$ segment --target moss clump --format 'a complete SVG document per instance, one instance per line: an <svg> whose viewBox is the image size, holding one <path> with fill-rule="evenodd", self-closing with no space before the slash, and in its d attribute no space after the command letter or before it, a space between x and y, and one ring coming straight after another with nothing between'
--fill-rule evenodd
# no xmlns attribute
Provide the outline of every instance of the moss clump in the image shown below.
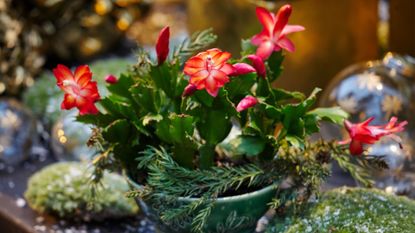
<svg viewBox="0 0 415 233"><path fill-rule="evenodd" d="M361 233L402 233L415 231L415 202L405 197L399 197L387 194L377 190L358 188L346 188L344 187L324 193L316 204L307 209L301 216L295 217L277 218L266 231L268 233L300 233L311 232L315 233L326 232L347 233L352 232Z"/></svg>
<svg viewBox="0 0 415 233"><path fill-rule="evenodd" d="M91 220L100 220L113 217L115 218L134 215L138 212L138 208L133 199L126 198L124 195L129 189L128 185L121 175L105 173L101 185L96 188L96 195L92 200L91 191L91 186L89 180L92 172L84 164L75 162L61 162L49 166L34 174L28 181L28 188L25 193L25 197L32 208L41 213L47 213L57 215L60 217L79 219L86 221Z"/></svg>

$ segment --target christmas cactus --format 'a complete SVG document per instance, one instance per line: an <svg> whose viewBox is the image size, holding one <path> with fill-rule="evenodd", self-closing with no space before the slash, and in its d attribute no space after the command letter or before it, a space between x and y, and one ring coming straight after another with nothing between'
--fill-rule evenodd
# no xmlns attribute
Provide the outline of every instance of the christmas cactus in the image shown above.
<svg viewBox="0 0 415 233"><path fill-rule="evenodd" d="M77 120L91 125L94 129L89 144L98 147L100 152L93 161L95 168L94 180L98 181L105 169L123 168L130 178L141 184L144 188L130 192L130 196L138 196L142 199L165 204L159 206L157 211L162 221L179 223L191 217L193 231L201 232L216 198L250 192L271 185L280 187L270 207L281 210L298 207L317 191L320 185L330 174L329 163L334 160L366 186L371 183L364 166L387 167L381 159L365 154L363 144L373 144L381 138L402 131L406 122L398 123L396 118L392 118L390 123L384 126L368 126L370 120L360 124L353 124L345 120L348 115L339 108L314 108L319 88L314 89L309 96L275 87L271 84L280 76L285 51L291 52L295 50L294 44L288 39L287 34L304 30L302 26L287 24L292 8L286 4L275 15L262 8L256 10L258 18L263 27L263 31L248 40L242 40L242 52L239 58L217 48L205 49L216 40L216 36L209 30L196 33L174 48L169 48L169 28L165 27L160 33L156 46L157 58L153 59L148 52L141 50L137 53L138 62L118 77L110 76L106 78L109 96L100 96L88 66L80 66L74 72L60 64L54 71L58 85L65 93L62 109L78 108L80 113ZM322 120L345 126L351 137L341 142L318 140L311 141L309 136L319 132L319 125ZM181 197L194 197L201 201L178 205L177 200Z"/></svg>

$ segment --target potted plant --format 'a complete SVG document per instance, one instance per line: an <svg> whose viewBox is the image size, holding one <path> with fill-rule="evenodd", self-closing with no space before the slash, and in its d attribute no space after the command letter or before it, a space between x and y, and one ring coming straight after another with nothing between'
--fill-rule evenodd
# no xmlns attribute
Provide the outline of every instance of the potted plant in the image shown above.
<svg viewBox="0 0 415 233"><path fill-rule="evenodd" d="M257 220L271 207L282 213L288 209L298 209L318 190L319 186L330 174L329 163L335 160L359 181L370 186L370 180L365 171L364 166L386 167L382 160L364 154L364 144L373 144L382 137L402 131L406 122L398 123L396 118L392 118L389 124L382 126L369 126L370 120L355 125L345 120L347 114L339 108L312 108L321 89L317 88L307 97L301 93L275 88L271 85L278 77L282 70L283 50L294 52L294 44L287 38L287 34L304 30L302 26L287 24L292 8L286 4L275 15L260 7L255 10L264 30L249 40L242 40L242 58L231 58L231 54L216 48L204 50L217 38L210 30L197 33L173 49L169 49L169 28L165 27L160 33L156 46L157 60L152 59L146 51L139 50L137 54L137 64L124 72L120 77L107 76L109 96L103 97L99 95L88 66L80 66L73 72L61 64L54 71L58 85L65 93L62 109L79 108L80 114L76 120L92 125L94 129L89 144L97 147L101 152L94 160L95 169L94 180L99 181L104 169L122 168L132 188L129 195L137 198L141 208L149 218L156 222L158 228L166 232L253 232ZM351 136L342 142L320 140L310 141L309 136L319 131L319 121L326 121L345 126Z"/></svg>

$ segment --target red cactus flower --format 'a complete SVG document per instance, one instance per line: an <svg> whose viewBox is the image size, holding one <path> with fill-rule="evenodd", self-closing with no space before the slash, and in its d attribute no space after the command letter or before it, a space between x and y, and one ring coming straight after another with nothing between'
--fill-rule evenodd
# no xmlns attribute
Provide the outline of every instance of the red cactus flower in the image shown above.
<svg viewBox="0 0 415 233"><path fill-rule="evenodd" d="M160 31L156 44L156 50L158 61L158 65L160 65L164 63L167 58L169 51L169 43L170 31L168 26L166 26Z"/></svg>
<svg viewBox="0 0 415 233"><path fill-rule="evenodd" d="M246 74L254 72L256 72L255 68L248 64L244 63L236 63L232 65L233 67L233 72L228 76L237 76Z"/></svg>
<svg viewBox="0 0 415 233"><path fill-rule="evenodd" d="M97 114L98 110L94 103L100 99L100 96L98 92L97 85L96 81L91 81L92 75L88 66L84 65L77 67L73 75L69 68L63 65L58 65L53 71L54 75L56 78L58 87L65 92L64 99L61 105L61 109L69 110L76 106L80 111L80 115L91 114Z"/></svg>
<svg viewBox="0 0 415 233"><path fill-rule="evenodd" d="M375 119L372 117L361 123L354 124L346 120L344 123L345 127L349 134L350 138L344 141L340 142L340 144L345 144L350 143L349 149L352 155L358 155L362 154L364 150L363 147L364 144L373 144L380 140L382 137L387 136L391 137L400 143L400 138L393 134L403 131L407 121L397 123L398 118L394 117L391 118L388 124L384 125L375 126L375 125L369 127L369 123Z"/></svg>
<svg viewBox="0 0 415 233"><path fill-rule="evenodd" d="M252 64L256 71L259 77L260 77L264 78L266 75L266 68L262 58L256 55L248 55L247 57L252 63Z"/></svg>
<svg viewBox="0 0 415 233"><path fill-rule="evenodd" d="M196 86L192 84L188 84L185 88L183 92L182 96L185 97L192 95L197 89L197 87Z"/></svg>
<svg viewBox="0 0 415 233"><path fill-rule="evenodd" d="M255 97L251 96L247 96L241 100L238 104L236 110L239 112L243 111L254 106L258 103L258 101Z"/></svg>
<svg viewBox="0 0 415 233"><path fill-rule="evenodd" d="M227 63L227 61L231 56L231 54L227 52L223 52L216 48L214 48L200 53L190 58L185 64L184 69L184 73L190 77L189 83L195 85L198 90L205 89L211 96L216 97L218 93L219 88L223 86L230 81L228 76L234 72L231 64Z"/></svg>
<svg viewBox="0 0 415 233"><path fill-rule="evenodd" d="M110 74L111 75L107 75L105 78L105 82L109 84L114 84L118 82L118 80L115 76Z"/></svg>
<svg viewBox="0 0 415 233"><path fill-rule="evenodd" d="M273 51L280 51L282 48L290 52L295 52L295 47L291 40L286 37L290 33L302 31L306 28L298 25L287 25L290 15L292 11L292 7L287 4L280 8L276 15L273 14L261 7L256 7L256 13L259 20L263 27L263 31L251 38L251 43L258 46L256 53L260 57L265 60L271 55Z"/></svg>

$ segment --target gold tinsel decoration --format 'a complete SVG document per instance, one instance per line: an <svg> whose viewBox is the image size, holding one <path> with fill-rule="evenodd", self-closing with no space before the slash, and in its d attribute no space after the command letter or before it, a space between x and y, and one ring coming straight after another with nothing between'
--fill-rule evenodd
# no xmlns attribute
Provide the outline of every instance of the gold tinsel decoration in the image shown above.
<svg viewBox="0 0 415 233"><path fill-rule="evenodd" d="M0 94L16 95L20 92L22 88L32 85L34 76L38 74L44 62L44 57L41 50L43 42L38 28L28 23L27 20L21 18L23 11L23 9L17 6L12 6L11 0L0 0Z"/></svg>

